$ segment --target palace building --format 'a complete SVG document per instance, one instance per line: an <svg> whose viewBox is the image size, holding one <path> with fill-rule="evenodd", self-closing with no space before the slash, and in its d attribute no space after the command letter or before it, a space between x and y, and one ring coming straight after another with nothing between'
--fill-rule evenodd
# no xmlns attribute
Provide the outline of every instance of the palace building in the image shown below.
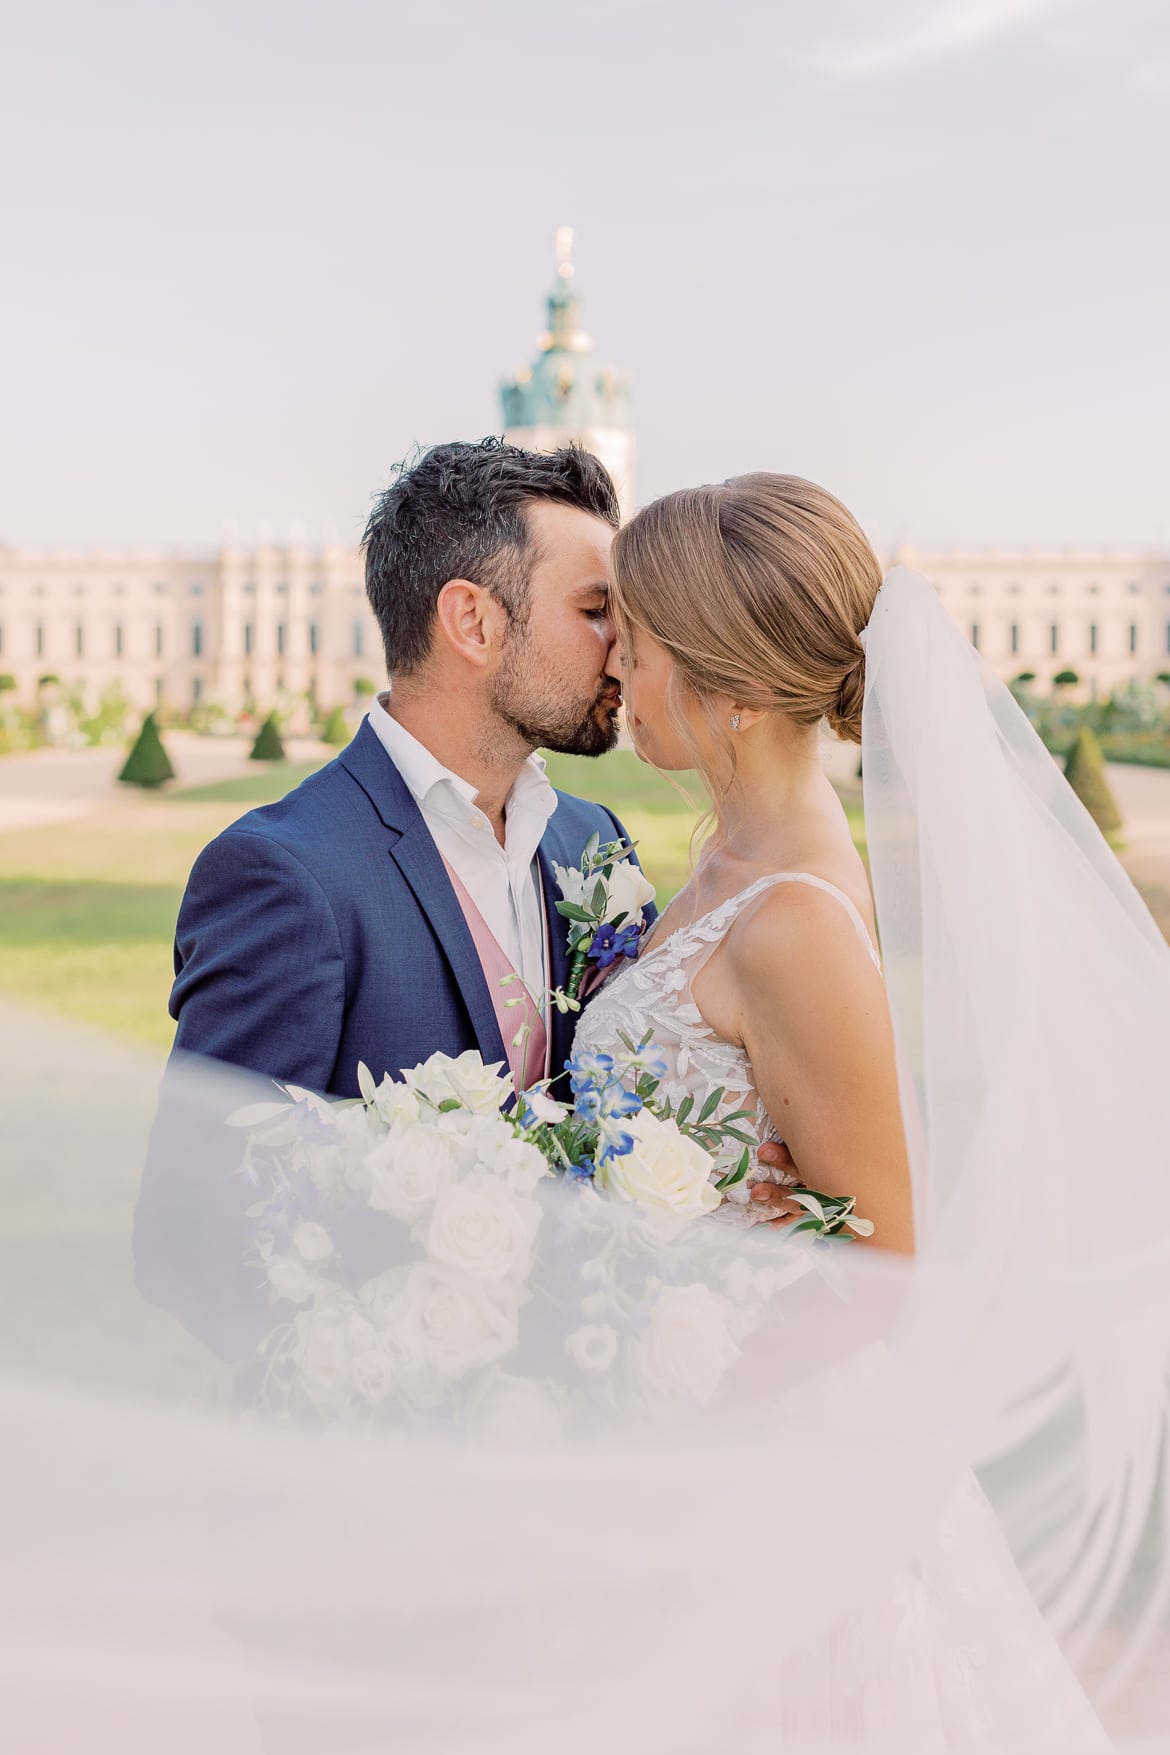
<svg viewBox="0 0 1170 1755"><path fill-rule="evenodd" d="M380 637L365 600L361 554L345 546L266 545L189 555L144 551L34 551L5 547L0 532L0 673L15 682L16 699L31 705L48 677L94 701L117 686L139 710L161 704L181 712L213 702L230 712L315 701L324 708L352 703L364 685L381 686L384 676ZM882 553L883 563L906 562L933 580L960 627L1006 680L1031 671L1041 688L1070 671L1087 692L1106 693L1123 683L1170 673L1170 551L902 550ZM570 231L557 233L557 272L536 359L501 386L502 427L509 441L546 450L576 440L600 456L614 476L625 512L635 505L635 450L627 379L596 361L581 325Z"/></svg>

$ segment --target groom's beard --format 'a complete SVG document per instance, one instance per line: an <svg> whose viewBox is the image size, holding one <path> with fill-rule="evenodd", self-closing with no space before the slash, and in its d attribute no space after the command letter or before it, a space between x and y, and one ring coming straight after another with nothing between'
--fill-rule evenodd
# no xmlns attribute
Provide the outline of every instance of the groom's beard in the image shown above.
<svg viewBox="0 0 1170 1755"><path fill-rule="evenodd" d="M510 667L497 677L491 695L492 710L532 749L544 748L557 753L596 757L616 747L619 735L620 687L614 679L604 677L596 695L586 707L579 702L531 699L531 682L524 688L519 672Z"/></svg>

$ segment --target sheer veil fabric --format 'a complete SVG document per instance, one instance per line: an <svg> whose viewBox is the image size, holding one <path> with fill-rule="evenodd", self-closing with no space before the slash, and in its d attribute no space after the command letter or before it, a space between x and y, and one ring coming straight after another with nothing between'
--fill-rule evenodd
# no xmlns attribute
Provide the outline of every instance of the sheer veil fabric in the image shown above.
<svg viewBox="0 0 1170 1755"><path fill-rule="evenodd" d="M257 1407L248 1336L257 1314L224 1171L224 1116L272 1088L213 1064L173 1064L163 1097L183 1123L149 1139L161 1070L152 1058L32 1016L4 1013L2 1458L6 1513L0 1586L0 1736L6 1751L318 1755L369 1752L703 1751L1076 1750L1102 1747L1091 1718L1044 1713L1069 1664L1120 1747L1170 1748L1165 1437L1170 1356L1170 954L1127 879L1004 688L969 649L927 582L899 568L885 582L868 631L863 780L869 850L913 1162L922 1251L912 1268L855 1245L779 1275L718 1396L625 1408L576 1389L540 1320L565 1279L632 1244L630 1210L578 1218L575 1188L551 1183L540 1197L557 1252L525 1312L525 1374L560 1395L567 1419L485 1431L463 1409L413 1425L309 1425ZM930 1608L929 1580L954 1532L974 1528L982 1548L1009 1545L1037 1623L1034 1699L1004 1733L923 1710L920 1735L907 1734L906 1702L934 1686L922 1673L898 1675L891 1623ZM790 1260L775 1235L700 1224L687 1234L686 1274L715 1297ZM973 1564L948 1637L975 1667L1010 1661L996 1643L996 1603ZM165 1147L168 1166L148 1218L159 1256L136 1289L128 1243L141 1164ZM786 1726L784 1701L795 1694L836 1704ZM166 1297L166 1261L185 1282Z"/></svg>

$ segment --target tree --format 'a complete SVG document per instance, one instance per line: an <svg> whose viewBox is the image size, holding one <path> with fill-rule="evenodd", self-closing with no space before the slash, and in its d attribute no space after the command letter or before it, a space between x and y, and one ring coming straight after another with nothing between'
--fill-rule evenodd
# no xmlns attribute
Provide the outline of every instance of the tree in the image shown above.
<svg viewBox="0 0 1170 1755"><path fill-rule="evenodd" d="M320 734L321 741L330 746L338 746L346 744L349 740L350 735L348 723L343 709L339 705L329 713L322 727Z"/></svg>
<svg viewBox="0 0 1170 1755"><path fill-rule="evenodd" d="M1053 679L1054 686L1061 687L1074 687L1078 685L1080 680L1078 673L1071 669L1064 669L1057 673Z"/></svg>
<svg viewBox="0 0 1170 1755"><path fill-rule="evenodd" d="M374 696L377 692L376 684L367 677L359 676L354 681L353 685L355 696L360 697Z"/></svg>
<svg viewBox="0 0 1170 1755"><path fill-rule="evenodd" d="M282 742L276 712L271 712L261 727L250 753L250 759L266 761L286 761L286 753Z"/></svg>
<svg viewBox="0 0 1170 1755"><path fill-rule="evenodd" d="M14 691L17 686L16 678L10 673L0 673L0 693Z"/></svg>
<svg viewBox="0 0 1170 1755"><path fill-rule="evenodd" d="M119 781L147 788L157 788L173 778L175 772L161 740L153 713L146 716L137 739L119 775Z"/></svg>
<svg viewBox="0 0 1170 1755"><path fill-rule="evenodd" d="M1022 686L1030 684L1036 680L1036 673L1031 670L1023 670L1013 680L1013 686Z"/></svg>
<svg viewBox="0 0 1170 1755"><path fill-rule="evenodd" d="M1122 828L1122 816L1106 777L1104 757L1096 735L1087 727L1082 727L1067 760L1064 776L1089 812L1105 836L1115 836Z"/></svg>

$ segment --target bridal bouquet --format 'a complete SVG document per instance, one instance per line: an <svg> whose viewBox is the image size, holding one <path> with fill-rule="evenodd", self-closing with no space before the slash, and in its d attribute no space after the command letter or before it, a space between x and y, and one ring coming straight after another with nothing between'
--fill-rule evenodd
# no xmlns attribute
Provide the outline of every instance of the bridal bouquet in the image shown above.
<svg viewBox="0 0 1170 1755"><path fill-rule="evenodd" d="M332 1416L390 1412L414 1420L443 1416L513 1431L558 1430L581 1393L614 1406L709 1399L735 1360L773 1285L806 1271L806 1251L782 1251L783 1237L864 1234L851 1202L794 1190L806 1217L773 1242L773 1264L746 1271L742 1256L713 1248L709 1228L695 1225L747 1176L753 1139L742 1130L743 1113L716 1118L723 1092L674 1108L656 1097L663 1066L648 1040L611 1055L580 1056L568 1065L573 1103L556 1103L540 1088L514 1097L512 1078L471 1051L454 1058L437 1054L396 1080L359 1070L360 1100L336 1103L288 1086L281 1101L251 1106L231 1118L247 1135L242 1171L251 1186L256 1263L282 1319L264 1344L266 1399Z"/></svg>

